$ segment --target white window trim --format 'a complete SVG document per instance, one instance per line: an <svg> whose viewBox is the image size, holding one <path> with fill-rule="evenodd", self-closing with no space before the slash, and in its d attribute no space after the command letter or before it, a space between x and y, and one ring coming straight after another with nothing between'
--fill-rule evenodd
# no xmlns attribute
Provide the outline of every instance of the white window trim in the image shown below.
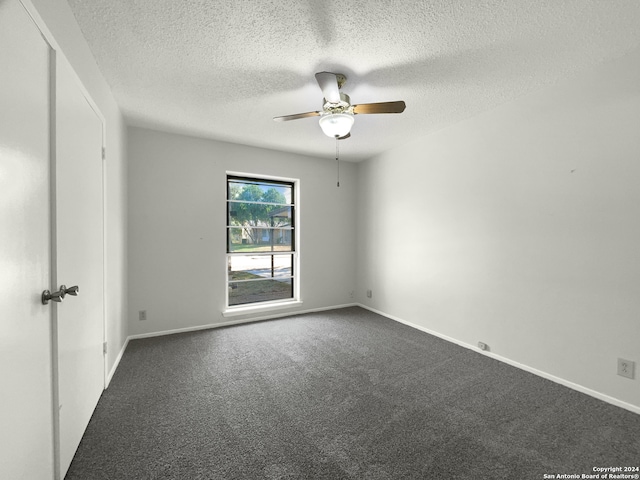
<svg viewBox="0 0 640 480"><path fill-rule="evenodd" d="M287 309L297 307L304 303L300 300L281 300L277 301L265 302L226 308L222 313L224 317L230 317L263 312Z"/></svg>
<svg viewBox="0 0 640 480"><path fill-rule="evenodd" d="M227 266L229 262L225 261L225 270L224 274L225 284L225 306L221 313L225 317L229 317L297 307L303 304L300 294L301 272L300 263L300 220L301 216L300 203L300 179L274 176L232 171L226 171L225 180L225 192L227 191L227 180L229 176L234 176L252 178L259 180L287 182L293 183L294 187L294 196L293 203L288 205L295 205L294 214L294 227L295 244L296 248L295 252L282 252L282 254L293 253L293 263L294 273L293 298L281 300L277 300L233 306L229 306L229 294L228 290L229 280ZM225 255L225 259L238 254L228 251ZM225 222L226 228L228 228L228 218ZM225 194L225 204L227 201L227 195Z"/></svg>

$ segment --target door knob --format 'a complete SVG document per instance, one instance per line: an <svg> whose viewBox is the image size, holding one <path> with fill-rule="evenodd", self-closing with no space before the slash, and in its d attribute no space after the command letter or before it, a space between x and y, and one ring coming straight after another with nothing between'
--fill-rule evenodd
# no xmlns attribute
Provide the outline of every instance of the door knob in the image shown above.
<svg viewBox="0 0 640 480"><path fill-rule="evenodd" d="M48 290L43 291L42 296L42 304L47 305L50 300L56 302L61 302L67 294L68 295L77 296L79 292L79 286L66 287L65 285L61 285L59 290L53 293Z"/></svg>
<svg viewBox="0 0 640 480"><path fill-rule="evenodd" d="M62 301L64 297L64 292L62 291L51 292L48 290L44 290L42 293L42 304L47 305L50 300L56 302L62 302Z"/></svg>

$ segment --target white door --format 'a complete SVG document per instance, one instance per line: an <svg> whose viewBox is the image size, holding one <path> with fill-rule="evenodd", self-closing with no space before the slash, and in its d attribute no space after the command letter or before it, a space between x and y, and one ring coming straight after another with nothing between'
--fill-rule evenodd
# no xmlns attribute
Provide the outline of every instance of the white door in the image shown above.
<svg viewBox="0 0 640 480"><path fill-rule="evenodd" d="M53 477L53 443L51 306L41 304L40 292L51 287L50 260L49 93L49 62L50 48L18 0L0 0L0 479L49 479Z"/></svg>
<svg viewBox="0 0 640 480"><path fill-rule="evenodd" d="M104 387L104 365L103 342L104 337L103 236L103 186L102 165L103 123L85 97L71 68L61 55L56 56L56 83L55 232L54 236L55 266L55 285L79 286L78 296L67 295L57 307L57 368L59 417L60 478L65 475Z"/></svg>

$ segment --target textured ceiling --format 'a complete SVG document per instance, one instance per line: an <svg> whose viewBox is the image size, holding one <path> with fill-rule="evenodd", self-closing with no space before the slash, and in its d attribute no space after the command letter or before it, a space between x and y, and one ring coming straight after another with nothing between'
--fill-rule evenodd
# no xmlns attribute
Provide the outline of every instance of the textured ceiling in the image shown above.
<svg viewBox="0 0 640 480"><path fill-rule="evenodd" d="M640 42L640 2L636 0L340 0L67 0L129 124L243 144L326 157L334 155L335 141L323 135L315 117L282 123L272 121L272 117L321 109L322 96L314 78L315 71L343 72L349 78L343 89L355 103L406 100L407 110L401 115L357 115L351 138L340 142L341 159L357 161L494 107L536 89L638 49Z"/></svg>

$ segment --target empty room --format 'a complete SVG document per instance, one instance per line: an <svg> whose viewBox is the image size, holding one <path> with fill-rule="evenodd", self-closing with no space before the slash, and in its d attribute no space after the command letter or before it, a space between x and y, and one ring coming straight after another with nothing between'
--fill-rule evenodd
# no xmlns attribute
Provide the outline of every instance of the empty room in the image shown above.
<svg viewBox="0 0 640 480"><path fill-rule="evenodd" d="M443 1L281 0L0 0L0 379L0 478L9 480L244 479L639 479L640 473L640 3L635 0Z"/></svg>

